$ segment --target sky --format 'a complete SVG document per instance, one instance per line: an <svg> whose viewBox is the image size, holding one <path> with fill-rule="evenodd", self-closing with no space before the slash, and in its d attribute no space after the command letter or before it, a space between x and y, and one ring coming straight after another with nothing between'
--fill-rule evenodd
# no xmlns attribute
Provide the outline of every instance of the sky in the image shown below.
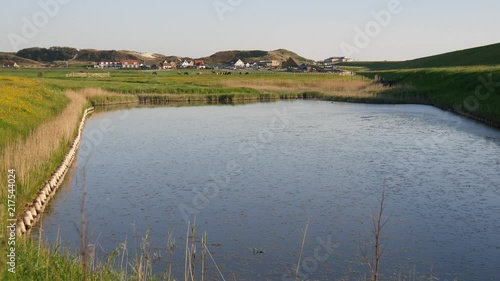
<svg viewBox="0 0 500 281"><path fill-rule="evenodd" d="M314 1L292 0L187 0L183 1L155 0L134 1L130 0L25 0L21 1L3 1L0 19L0 51L15 52L22 48L60 46L112 50L130 50L198 58L225 50L272 50L284 48L310 59L319 60L334 56L348 56L358 60L405 60L500 42L500 0L465 1L461 0L360 0L356 1L320 0Z"/></svg>

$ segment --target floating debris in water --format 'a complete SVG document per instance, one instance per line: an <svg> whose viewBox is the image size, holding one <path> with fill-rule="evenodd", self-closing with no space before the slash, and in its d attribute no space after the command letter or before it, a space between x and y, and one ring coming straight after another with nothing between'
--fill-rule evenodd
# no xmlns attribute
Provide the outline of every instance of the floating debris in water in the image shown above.
<svg viewBox="0 0 500 281"><path fill-rule="evenodd" d="M253 248L253 252L254 256L256 254L264 254L264 251L256 248Z"/></svg>

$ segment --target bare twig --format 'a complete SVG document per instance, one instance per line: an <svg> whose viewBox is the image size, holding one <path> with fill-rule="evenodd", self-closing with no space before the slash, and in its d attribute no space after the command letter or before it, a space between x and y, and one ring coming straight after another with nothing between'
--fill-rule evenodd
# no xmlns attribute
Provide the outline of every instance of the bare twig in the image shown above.
<svg viewBox="0 0 500 281"><path fill-rule="evenodd" d="M90 155L86 161L83 170L82 188L83 192L80 208L81 230L80 229L81 249L82 260L83 272L83 281L87 281L87 271L88 263L86 239L87 233L87 222L85 216L85 209L87 193L86 192L86 179L87 165L90 159Z"/></svg>
<svg viewBox="0 0 500 281"><path fill-rule="evenodd" d="M214 259L206 245L205 244L205 248L208 254L215 266L223 281L226 281L223 275Z"/></svg>
<svg viewBox="0 0 500 281"><path fill-rule="evenodd" d="M205 266L206 250L207 237L207 233L205 232L202 238L202 254L201 261L202 259L201 272L201 281L204 281L205 270Z"/></svg>
<svg viewBox="0 0 500 281"><path fill-rule="evenodd" d="M189 246L188 248L189 242L189 236L190 226L190 222L188 222L187 232L186 235L185 240L186 238L185 247L185 258L184 279L186 281L188 281L189 268L188 268L189 250Z"/></svg>
<svg viewBox="0 0 500 281"><path fill-rule="evenodd" d="M307 233L311 217L309 217L307 222L306 225L302 242L301 249L299 255L299 257L295 273L295 280L297 280L299 272L300 264L302 256L305 243L307 235Z"/></svg>
<svg viewBox="0 0 500 281"><path fill-rule="evenodd" d="M380 262L383 253L381 237L382 231L387 222L388 222L389 218L384 219L383 215L385 207L386 191L384 186L381 197L379 201L378 211L373 219L373 224L374 246L374 251L370 265L372 276L372 281L377 281L379 276Z"/></svg>

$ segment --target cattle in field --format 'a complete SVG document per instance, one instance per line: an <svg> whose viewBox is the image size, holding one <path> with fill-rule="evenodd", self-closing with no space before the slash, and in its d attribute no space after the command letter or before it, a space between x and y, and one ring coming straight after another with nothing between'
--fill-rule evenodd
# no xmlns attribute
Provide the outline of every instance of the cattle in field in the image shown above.
<svg viewBox="0 0 500 281"><path fill-rule="evenodd" d="M184 75L189 75L189 72L184 72Z"/></svg>
<svg viewBox="0 0 500 281"><path fill-rule="evenodd" d="M153 75L157 75L159 74L155 71L156 72L152 72Z"/></svg>

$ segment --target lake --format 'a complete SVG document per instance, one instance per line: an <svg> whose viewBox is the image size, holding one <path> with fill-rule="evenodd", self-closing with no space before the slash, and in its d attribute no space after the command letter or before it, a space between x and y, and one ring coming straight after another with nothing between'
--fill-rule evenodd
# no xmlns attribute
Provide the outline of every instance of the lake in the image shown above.
<svg viewBox="0 0 500 281"><path fill-rule="evenodd" d="M225 278L229 280L292 280L306 228L307 232L300 269L302 280L360 279L369 272L363 252L370 258L373 225L372 218L378 211L379 201L385 189L384 220L388 220L382 231L383 254L380 269L384 278L435 276L442 280L497 280L500 266L500 131L476 122L429 106L413 105L372 105L300 100L255 104L183 107L143 107L97 112L88 121L76 162L43 219L44 236L53 242L59 234L66 247L79 248L80 208L84 192L90 243L95 243L97 256L103 257L126 241L131 260L149 228L148 247L156 273L164 272L169 266L169 254L166 250L169 233L175 241L173 273L177 279L183 279L185 240L188 223L196 222L197 258L201 257L200 238L206 232L207 246ZM207 257L207 271L212 280L219 277L213 262Z"/></svg>

